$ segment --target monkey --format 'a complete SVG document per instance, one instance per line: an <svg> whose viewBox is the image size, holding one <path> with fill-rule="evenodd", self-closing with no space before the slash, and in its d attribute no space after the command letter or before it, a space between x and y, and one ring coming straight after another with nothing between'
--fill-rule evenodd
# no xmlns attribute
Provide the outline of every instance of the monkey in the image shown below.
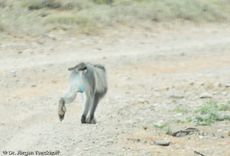
<svg viewBox="0 0 230 156"><path fill-rule="evenodd" d="M84 110L81 117L81 123L84 124L96 124L96 120L94 114L98 104L100 100L104 97L107 92L108 88L107 83L107 79L106 70L104 66L100 64L94 64L82 62L75 66L67 69L71 72L70 75L69 82L70 80L70 87L66 94L62 97L59 99L58 115L61 122L64 118L66 110L65 104L70 103L71 103L75 100L77 93L85 93L86 97L85 106L84 105Z"/></svg>

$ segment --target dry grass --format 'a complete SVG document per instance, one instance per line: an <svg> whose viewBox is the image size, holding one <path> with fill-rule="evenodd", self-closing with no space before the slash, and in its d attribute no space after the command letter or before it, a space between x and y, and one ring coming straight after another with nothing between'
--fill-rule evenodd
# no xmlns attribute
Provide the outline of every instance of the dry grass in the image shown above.
<svg viewBox="0 0 230 156"><path fill-rule="evenodd" d="M66 31L71 31L89 34L94 33L118 24L126 26L137 26L143 23L167 22L168 23L177 21L178 22L188 21L197 23L218 22L228 22L230 18L230 2L226 0L164 0L161 1L157 0L68 0L64 1L60 0L27 0L15 1L11 0L5 1L0 0L0 20L1 18L0 30L3 31L5 26L9 31L17 33L25 33L39 35L56 29L57 28L61 28Z"/></svg>

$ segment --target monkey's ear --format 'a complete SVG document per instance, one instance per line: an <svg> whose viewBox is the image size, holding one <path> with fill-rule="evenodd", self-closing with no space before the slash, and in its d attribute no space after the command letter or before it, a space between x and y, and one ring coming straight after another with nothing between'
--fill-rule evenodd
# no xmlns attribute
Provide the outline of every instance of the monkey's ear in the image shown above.
<svg viewBox="0 0 230 156"><path fill-rule="evenodd" d="M87 67L85 63L81 63L73 67L68 68L69 71L75 70L75 69L79 71L82 71L87 69Z"/></svg>
<svg viewBox="0 0 230 156"><path fill-rule="evenodd" d="M75 65L74 67L71 67L67 69L70 71L71 71L77 68L76 67Z"/></svg>

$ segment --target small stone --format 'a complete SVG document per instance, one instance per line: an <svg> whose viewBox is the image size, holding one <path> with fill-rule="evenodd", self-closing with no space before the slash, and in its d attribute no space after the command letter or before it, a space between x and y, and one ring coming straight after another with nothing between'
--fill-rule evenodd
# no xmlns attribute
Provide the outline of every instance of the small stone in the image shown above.
<svg viewBox="0 0 230 156"><path fill-rule="evenodd" d="M222 84L219 82L218 82L213 85L216 87L222 87Z"/></svg>
<svg viewBox="0 0 230 156"><path fill-rule="evenodd" d="M205 137L200 135L199 134L199 138L202 139Z"/></svg>
<svg viewBox="0 0 230 156"><path fill-rule="evenodd" d="M55 84L58 82L55 80L50 81Z"/></svg>
<svg viewBox="0 0 230 156"><path fill-rule="evenodd" d="M203 93L200 95L200 99L211 98L212 98L212 94L208 93Z"/></svg>
<svg viewBox="0 0 230 156"><path fill-rule="evenodd" d="M142 140L138 138L127 138L128 141L139 142Z"/></svg>
<svg viewBox="0 0 230 156"><path fill-rule="evenodd" d="M230 87L230 83L226 83L225 86L227 88L229 88Z"/></svg>
<svg viewBox="0 0 230 156"><path fill-rule="evenodd" d="M136 100L139 102L137 103L145 104L149 104L150 102L144 98L140 98Z"/></svg>
<svg viewBox="0 0 230 156"><path fill-rule="evenodd" d="M13 77L17 77L17 72L13 70L12 69L11 74Z"/></svg>
<svg viewBox="0 0 230 156"><path fill-rule="evenodd" d="M220 129L217 129L217 132L222 132L224 130Z"/></svg>
<svg viewBox="0 0 230 156"><path fill-rule="evenodd" d="M205 156L205 155L197 151L194 151L195 154L201 156Z"/></svg>
<svg viewBox="0 0 230 156"><path fill-rule="evenodd" d="M185 96L181 93L173 93L169 95L170 98L179 99L183 99L184 97Z"/></svg>
<svg viewBox="0 0 230 156"><path fill-rule="evenodd" d="M37 86L34 84L30 86L33 88L35 88Z"/></svg>
<svg viewBox="0 0 230 156"><path fill-rule="evenodd" d="M183 137L188 135L197 134L199 133L199 130L197 128L193 128L192 127L188 128L185 128L187 129L177 131L172 133L172 136L177 137Z"/></svg>
<svg viewBox="0 0 230 156"><path fill-rule="evenodd" d="M158 140L154 141L154 144L161 146L169 146L170 145L170 141L161 140Z"/></svg>
<svg viewBox="0 0 230 156"><path fill-rule="evenodd" d="M183 95L171 95L170 98L181 99L185 98L184 97Z"/></svg>
<svg viewBox="0 0 230 156"><path fill-rule="evenodd" d="M200 86L204 86L205 84L206 83L202 82L201 81Z"/></svg>
<svg viewBox="0 0 230 156"><path fill-rule="evenodd" d="M223 97L224 96L227 96L229 94L226 92L222 92Z"/></svg>
<svg viewBox="0 0 230 156"><path fill-rule="evenodd" d="M144 125L143 129L146 130L149 128L145 126Z"/></svg>

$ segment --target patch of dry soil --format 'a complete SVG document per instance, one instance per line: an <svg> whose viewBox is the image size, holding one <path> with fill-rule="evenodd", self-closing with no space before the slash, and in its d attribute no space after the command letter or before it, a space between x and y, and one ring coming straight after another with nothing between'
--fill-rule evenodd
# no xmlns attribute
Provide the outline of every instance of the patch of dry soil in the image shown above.
<svg viewBox="0 0 230 156"><path fill-rule="evenodd" d="M155 31L133 30L110 34L99 37L44 37L26 40L5 40L0 43L0 100L0 139L0 156L3 151L58 151L60 156L93 155L133 155L156 155L160 156L171 155L183 156L196 155L193 151L197 151L205 155L214 156L220 155L225 156L230 156L229 121L218 122L210 126L196 126L192 123L176 123L180 119L192 115L192 111L210 99L200 99L199 96L203 93L208 93L212 95L212 100L223 101L228 101L230 96L228 84L230 83L230 28L223 26L207 26L203 28L183 27L176 29ZM109 92L99 105L96 114L98 123L94 125L81 125L80 119L83 100L80 95L75 102L67 106L67 113L63 122L58 121L57 110L57 102L68 86L68 67L81 61L87 61L105 64L108 71ZM168 121L172 129L196 127L206 135L193 135L189 137L176 138L165 134L165 132L156 128L154 124L164 123ZM154 140L168 140L172 143L167 147L156 146ZM183 114L173 111L177 107L187 108L190 112Z"/></svg>

